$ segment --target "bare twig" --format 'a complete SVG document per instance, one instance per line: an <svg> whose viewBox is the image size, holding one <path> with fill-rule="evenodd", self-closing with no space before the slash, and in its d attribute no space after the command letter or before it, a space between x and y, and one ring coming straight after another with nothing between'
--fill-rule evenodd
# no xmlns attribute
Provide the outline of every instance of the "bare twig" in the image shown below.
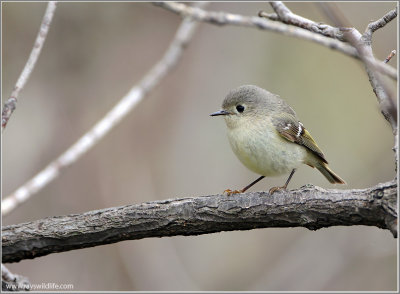
<svg viewBox="0 0 400 294"><path fill-rule="evenodd" d="M372 50L370 41L365 35L361 35L356 29L352 29L345 32L345 36L350 43L356 48L365 66L371 85L380 105L381 111L385 118L391 125L393 134L397 134L397 108L395 102L396 98L396 94L386 82L381 77L377 68L377 64L371 61L375 61Z"/></svg>
<svg viewBox="0 0 400 294"><path fill-rule="evenodd" d="M388 63L396 54L396 50L392 50L391 52L384 61L384 63Z"/></svg>
<svg viewBox="0 0 400 294"><path fill-rule="evenodd" d="M386 25L395 18L397 17L397 6L396 8L392 10L387 13L381 18L376 21L372 22L367 26L366 30L363 35L366 40L364 41L369 42L369 46L371 44L372 40L372 34L377 30L384 27Z"/></svg>
<svg viewBox="0 0 400 294"><path fill-rule="evenodd" d="M393 149L395 153L395 163L396 175L395 180L397 180L398 152L397 108L394 102L395 101L389 97L396 97L396 96L386 82L381 79L379 72L383 73L380 68L380 64L386 64L386 62L381 63L373 57L371 45L372 43L372 33L378 29L386 25L390 21L394 19L397 15L397 6L395 9L388 12L379 20L372 22L368 25L364 35L354 29L346 29L342 28L342 30L346 32L348 40L353 44L359 53L360 58L363 62L369 77L369 81L378 100L381 111L386 120L390 123L395 141L395 145ZM348 20L344 17L333 3L329 2L330 3L318 3L323 10L323 11L336 26L340 26L342 27L351 25ZM390 60L389 55L387 59Z"/></svg>
<svg viewBox="0 0 400 294"><path fill-rule="evenodd" d="M339 28L333 27L327 24L317 23L313 21L303 17L295 14L280 1L274 1L269 3L274 10L279 19L284 23L296 26L328 37L337 39L343 41L343 34Z"/></svg>
<svg viewBox="0 0 400 294"><path fill-rule="evenodd" d="M368 225L390 230L395 238L397 234L397 184L393 181L365 189L339 190L327 190L311 185L307 185L296 190L275 193L271 195L265 192L252 192L233 196L217 195L165 200L92 211L81 214L53 217L26 223L4 227L2 231L2 261L8 263L33 258L59 252L113 243L125 240L132 240L153 237L166 237L180 235L195 235L227 231L272 227L302 227L312 230L333 226Z"/></svg>
<svg viewBox="0 0 400 294"><path fill-rule="evenodd" d="M337 27L333 27L328 25L315 22L292 13L282 2L277 1L270 3L276 13L275 15L267 14L260 12L261 16L265 16L269 18L274 18L275 16L284 23L299 27L329 37L335 38L342 41L348 41L344 38L343 31L343 27L349 27L350 23L333 3L325 3L319 2L317 3L322 10ZM388 66L373 58L369 62L374 66L376 70L385 75L386 75L395 80L398 78L397 71L394 67ZM387 22L385 24L394 18L395 16L393 12L387 14L391 16L385 18ZM381 21L377 21L382 27L384 26ZM358 55L352 57L360 58ZM373 28L377 27L379 25L375 25Z"/></svg>
<svg viewBox="0 0 400 294"><path fill-rule="evenodd" d="M319 24L291 13L291 16L296 16L294 20L290 21L292 25L288 25L285 23L276 22L278 15L268 14L260 11L261 16L268 15L267 19L251 16L245 16L223 12L206 11L202 9L185 5L185 4L173 2L154 2L155 5L162 7L183 17L190 16L199 21L207 22L218 25L232 25L248 27L253 27L264 30L267 30L302 39L308 40L327 47L336 50L354 58L359 58L356 48L340 40L342 33L335 33L339 29L323 24ZM395 80L397 80L397 70L387 64L383 64L374 60L370 62L376 63L377 70ZM285 14L286 19L289 16ZM308 27L309 31L304 29ZM333 36L338 39L332 39ZM326 37L327 34L331 37Z"/></svg>
<svg viewBox="0 0 400 294"><path fill-rule="evenodd" d="M127 115L145 96L150 90L154 88L167 73L172 70L180 58L185 48L191 39L198 24L189 18L185 18L182 22L177 31L168 49L160 61L146 74L144 78L127 93L110 111L73 145L30 180L2 201L1 210L3 216L7 214L20 204L23 203L57 177L62 169L72 164L88 151Z"/></svg>
<svg viewBox="0 0 400 294"><path fill-rule="evenodd" d="M394 101L396 95L382 78L379 73L384 73L384 71L389 68L384 68L387 64L377 60L374 58L371 46L372 42L372 33L386 24L397 16L397 8L387 13L380 19L369 24L364 34L363 35L357 30L353 28L343 28L346 26L352 26L349 22L340 12L333 3L320 3L319 5L334 24L340 28L344 33L345 40L349 42L357 51L360 58L364 65L369 78L370 83L377 98L380 106L381 111L385 118L390 123L394 136L397 132L397 109ZM395 74L397 79L397 70ZM392 76L392 74L388 74L388 76Z"/></svg>
<svg viewBox="0 0 400 294"><path fill-rule="evenodd" d="M25 277L18 275L14 274L6 267L2 264L1 263L2 281L2 291L19 291L24 290L26 291L30 289L30 284L29 280Z"/></svg>
<svg viewBox="0 0 400 294"><path fill-rule="evenodd" d="M257 28L263 30L267 30L302 39L308 40L338 51L355 58L358 58L357 51L350 45L340 41L293 26L289 26L283 23L278 22L254 16L245 16L223 12L206 11L202 9L188 6L182 3L170 2L155 2L154 4L173 12L183 17L190 16L197 20L218 25L232 25Z"/></svg>
<svg viewBox="0 0 400 294"><path fill-rule="evenodd" d="M4 130L12 114L16 107L17 102L20 91L23 89L31 74L34 68L44 44L56 7L57 2L52 1L48 3L47 8L43 17L39 32L37 36L33 47L29 57L26 64L19 77L9 99L5 103L3 107L2 114L2 131Z"/></svg>
<svg viewBox="0 0 400 294"><path fill-rule="evenodd" d="M362 36L362 40L365 45L371 47L372 43L372 34L379 29L382 28L395 18L397 17L397 7L387 13L381 18L376 21L369 23L363 35ZM367 62L368 66L372 67L375 71L386 74L383 70L386 63L382 63L375 59L372 55ZM394 100L394 93L392 94L388 93L390 97ZM363 60L365 64L365 57L367 56L362 56L361 60ZM390 92L389 91L386 86L386 92ZM358 52L360 50L355 46ZM396 109L396 116L397 118L397 111ZM396 117L396 123L397 119Z"/></svg>
<svg viewBox="0 0 400 294"><path fill-rule="evenodd" d="M374 57L371 46L372 42L372 33L386 25L390 21L394 19L397 15L397 7L395 9L389 12L377 21L370 23L363 35L355 29L343 29L345 32L344 38L356 48L361 60L363 61L370 83L377 98L382 113L386 120L390 123L395 141L395 145L393 149L395 156L396 179L397 181L398 153L398 147L397 108L395 102L397 98L396 94L383 78L380 76L380 72L379 68L381 64L386 64L377 61ZM328 10L330 8L325 4Z"/></svg>
<svg viewBox="0 0 400 294"><path fill-rule="evenodd" d="M273 21L280 21L280 20L279 16L275 13L268 13L264 11L259 11L258 15L259 17L263 17Z"/></svg>
<svg viewBox="0 0 400 294"><path fill-rule="evenodd" d="M375 64L371 60L375 60L373 56L372 49L368 43L368 42L363 43L363 36L355 29L350 29L345 31L345 36L349 42L356 48L365 66L369 79L371 85L380 105L381 111L385 118L391 125L393 134L396 134L397 130L397 108L394 101L396 95L390 88L382 79L376 69Z"/></svg>
<svg viewBox="0 0 400 294"><path fill-rule="evenodd" d="M382 63L382 62L374 58L370 60L371 65L374 67L377 72L388 76L389 77L397 81L398 77L397 71L396 69L392 67L388 67L386 63Z"/></svg>

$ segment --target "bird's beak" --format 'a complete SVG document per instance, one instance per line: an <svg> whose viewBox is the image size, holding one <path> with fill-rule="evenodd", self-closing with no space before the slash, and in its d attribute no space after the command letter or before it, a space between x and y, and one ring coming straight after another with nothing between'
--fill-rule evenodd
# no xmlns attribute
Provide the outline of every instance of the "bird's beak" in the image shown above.
<svg viewBox="0 0 400 294"><path fill-rule="evenodd" d="M224 110L220 110L220 111L215 112L209 115L212 116L227 115L231 114L229 112Z"/></svg>

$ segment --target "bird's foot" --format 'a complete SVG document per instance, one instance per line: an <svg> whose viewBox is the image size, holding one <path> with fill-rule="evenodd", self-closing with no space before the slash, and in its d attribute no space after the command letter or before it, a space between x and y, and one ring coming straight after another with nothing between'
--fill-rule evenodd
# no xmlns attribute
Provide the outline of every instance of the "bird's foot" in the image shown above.
<svg viewBox="0 0 400 294"><path fill-rule="evenodd" d="M232 194L236 194L243 193L243 191L241 190L235 190L227 189L223 191L224 195L226 192L227 196L231 196Z"/></svg>
<svg viewBox="0 0 400 294"><path fill-rule="evenodd" d="M271 195L277 191L286 191L286 186L281 186L283 187L273 187L269 189L269 194Z"/></svg>

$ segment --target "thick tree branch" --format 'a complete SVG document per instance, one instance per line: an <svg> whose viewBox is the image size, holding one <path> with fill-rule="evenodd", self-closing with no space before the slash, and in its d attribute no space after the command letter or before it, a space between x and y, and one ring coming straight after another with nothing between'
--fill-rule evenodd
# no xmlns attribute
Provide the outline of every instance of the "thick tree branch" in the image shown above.
<svg viewBox="0 0 400 294"><path fill-rule="evenodd" d="M52 1L48 3L47 8L43 17L41 25L33 47L29 57L16 83L9 99L5 103L3 107L2 114L2 131L4 130L14 110L15 110L18 98L20 92L24 87L29 78L29 77L33 70L37 61L48 33L50 26L56 7L57 2Z"/></svg>
<svg viewBox="0 0 400 294"><path fill-rule="evenodd" d="M186 17L182 22L175 35L168 49L162 58L144 77L141 81L137 84L101 119L85 134L62 154L35 176L2 201L1 210L2 214L6 215L22 203L26 201L58 176L61 170L69 166L75 162L84 154L89 150L116 126L139 102L143 100L147 93L151 90L174 68L192 37L194 33L198 23Z"/></svg>
<svg viewBox="0 0 400 294"><path fill-rule="evenodd" d="M217 232L272 227L303 227L313 230L333 226L367 225L390 230L397 238L397 183L393 181L365 189L343 190L327 190L310 185L288 192L278 192L271 195L265 192L258 192L239 194L233 196L219 195L190 198L173 199L104 209L79 214L46 218L41 220L4 227L2 237L2 258L5 263L20 261L59 252L113 243L125 240L132 240L153 237L163 237L181 235L197 235Z"/></svg>

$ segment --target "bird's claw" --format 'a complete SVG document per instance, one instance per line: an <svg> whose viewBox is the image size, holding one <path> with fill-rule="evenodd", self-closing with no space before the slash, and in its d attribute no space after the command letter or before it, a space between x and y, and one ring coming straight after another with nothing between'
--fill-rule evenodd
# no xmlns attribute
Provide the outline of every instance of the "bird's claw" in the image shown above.
<svg viewBox="0 0 400 294"><path fill-rule="evenodd" d="M226 192L227 196L231 196L233 194L237 194L242 193L242 190L235 190L227 189L223 191L224 195Z"/></svg>
<svg viewBox="0 0 400 294"><path fill-rule="evenodd" d="M269 189L269 194L271 195L277 191L286 191L286 187L284 186L280 187L273 187Z"/></svg>

